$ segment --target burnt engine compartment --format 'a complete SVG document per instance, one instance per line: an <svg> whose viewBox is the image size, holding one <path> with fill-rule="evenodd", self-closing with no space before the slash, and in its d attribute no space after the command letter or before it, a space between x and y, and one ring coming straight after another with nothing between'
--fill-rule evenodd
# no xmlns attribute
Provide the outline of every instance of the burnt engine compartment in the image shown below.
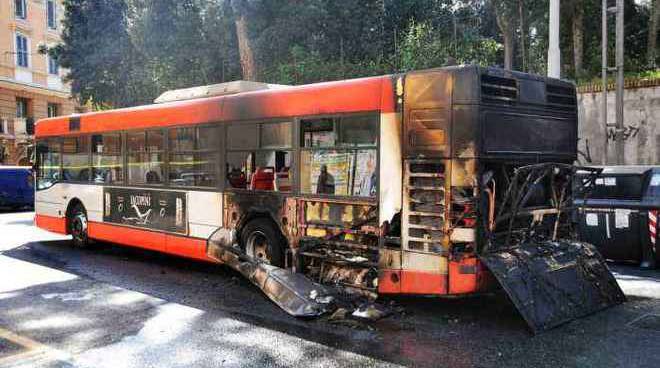
<svg viewBox="0 0 660 368"><path fill-rule="evenodd" d="M378 226L378 213L376 205L353 205L348 203L326 202L307 202L307 216L315 211L309 211L310 206L317 206L320 216L307 219L304 225L305 236L300 238L295 267L297 272L301 272L313 280L322 284L331 285L346 294L361 297L366 297L373 300L377 298L378 278L379 238L381 230Z"/></svg>
<svg viewBox="0 0 660 368"><path fill-rule="evenodd" d="M571 216L573 191L576 187L574 181L575 173L579 168L569 164L555 163L548 163L525 165L496 162L484 163L481 178L481 229L484 236L480 251L493 251L498 249L514 247L527 242L540 242L548 240L571 239L575 237Z"/></svg>

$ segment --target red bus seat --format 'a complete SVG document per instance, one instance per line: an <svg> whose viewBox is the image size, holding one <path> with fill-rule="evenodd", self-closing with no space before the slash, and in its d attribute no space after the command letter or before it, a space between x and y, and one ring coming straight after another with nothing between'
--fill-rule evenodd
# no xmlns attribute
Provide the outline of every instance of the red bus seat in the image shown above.
<svg viewBox="0 0 660 368"><path fill-rule="evenodd" d="M289 167L285 167L283 170L275 174L274 187L276 191L280 191L287 192L291 191L291 183L289 171Z"/></svg>
<svg viewBox="0 0 660 368"><path fill-rule="evenodd" d="M258 167L252 176L251 181L250 188L254 190L267 190L271 191L274 190L275 169L272 167Z"/></svg>

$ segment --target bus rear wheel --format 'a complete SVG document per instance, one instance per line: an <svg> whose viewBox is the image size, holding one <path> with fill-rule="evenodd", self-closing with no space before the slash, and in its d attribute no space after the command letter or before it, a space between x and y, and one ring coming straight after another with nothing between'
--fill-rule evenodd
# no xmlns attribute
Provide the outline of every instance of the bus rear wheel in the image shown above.
<svg viewBox="0 0 660 368"><path fill-rule="evenodd" d="M72 241L73 245L77 247L84 248L89 245L89 240L87 230L87 217L86 212L84 208L81 204L76 204L72 209L69 214L68 222L69 224L69 232L72 236Z"/></svg>
<svg viewBox="0 0 660 368"><path fill-rule="evenodd" d="M284 267L283 240L279 232L274 227L270 221L259 218L251 221L247 223L241 232L241 243L246 254L254 259L279 267Z"/></svg>

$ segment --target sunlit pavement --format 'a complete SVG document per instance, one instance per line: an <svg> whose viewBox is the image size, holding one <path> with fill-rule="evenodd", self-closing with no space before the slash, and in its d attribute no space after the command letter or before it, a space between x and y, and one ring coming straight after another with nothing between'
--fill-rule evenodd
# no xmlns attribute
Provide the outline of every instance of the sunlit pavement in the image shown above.
<svg viewBox="0 0 660 368"><path fill-rule="evenodd" d="M372 329L353 329L324 322L291 319L262 297L258 291L231 271L215 266L173 258L148 252L102 244L91 250L71 248L65 238L34 228L31 213L0 213L0 367L142 367L383 366L405 365L466 367L475 366L557 367L562 366L612 367L619 366L660 367L660 271L640 271L630 266L613 266L620 284L630 299L628 303L576 321L537 336L531 336L515 311L502 296L473 298L461 300L397 299L407 313L378 322Z"/></svg>

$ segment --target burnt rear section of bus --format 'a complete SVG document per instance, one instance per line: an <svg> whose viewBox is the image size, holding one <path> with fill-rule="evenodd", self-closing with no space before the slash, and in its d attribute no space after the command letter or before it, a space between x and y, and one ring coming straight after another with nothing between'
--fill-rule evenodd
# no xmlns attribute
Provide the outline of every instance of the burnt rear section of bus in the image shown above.
<svg viewBox="0 0 660 368"><path fill-rule="evenodd" d="M468 102L477 100L475 94L458 92L461 88L457 86L454 102L476 116L479 134L455 136L454 147L470 147L472 139L477 147L476 177L478 210L476 253L508 294L534 333L622 302L625 298L602 258L590 244L576 242L576 231L571 215L573 208L573 191L581 188L598 175L598 170L572 166L577 156L577 104L574 86L568 82L490 69L478 69L471 81L479 84L478 111ZM591 173L588 179L575 183L578 168ZM457 156L465 156L462 151L456 151ZM459 121L454 121L454 127L460 126ZM476 90L467 85L466 90Z"/></svg>

